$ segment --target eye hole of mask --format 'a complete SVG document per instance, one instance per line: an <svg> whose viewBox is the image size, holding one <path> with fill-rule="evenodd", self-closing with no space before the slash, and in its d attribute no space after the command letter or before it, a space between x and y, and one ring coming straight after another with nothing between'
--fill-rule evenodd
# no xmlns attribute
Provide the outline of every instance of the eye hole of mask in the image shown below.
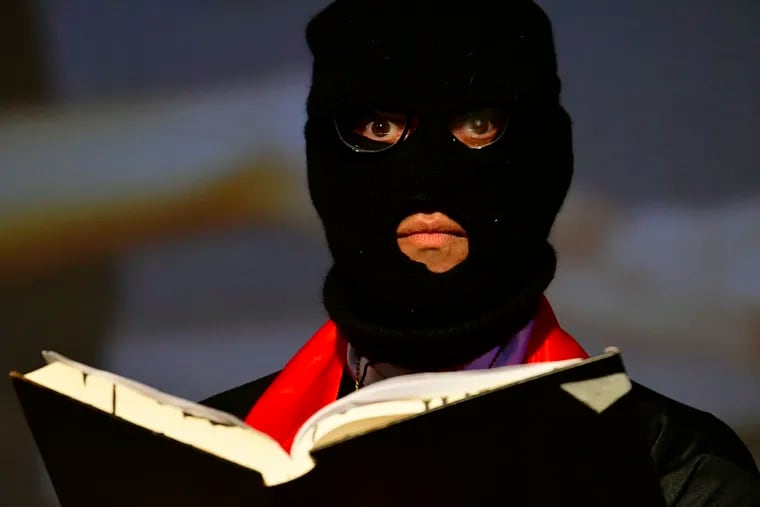
<svg viewBox="0 0 760 507"><path fill-rule="evenodd" d="M499 140L505 132L508 121L508 115L502 109L489 107L484 107L456 115L449 123L449 128L455 138L470 148L475 149L483 148L492 144Z"/></svg>
<svg viewBox="0 0 760 507"><path fill-rule="evenodd" d="M408 135L412 127L410 118L408 114L399 110L380 109L365 107L342 108L335 116L335 124L339 137L348 147L357 152L378 152L386 150L404 140Z"/></svg>

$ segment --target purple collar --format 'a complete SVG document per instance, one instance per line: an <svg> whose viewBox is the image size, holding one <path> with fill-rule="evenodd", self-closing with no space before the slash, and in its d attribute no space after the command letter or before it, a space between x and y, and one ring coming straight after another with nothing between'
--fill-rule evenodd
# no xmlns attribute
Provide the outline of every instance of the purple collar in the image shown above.
<svg viewBox="0 0 760 507"><path fill-rule="evenodd" d="M467 370L486 369L490 367L497 367L509 365L521 364L524 360L533 325L532 321L506 343L495 348L483 355L467 364L463 369Z"/></svg>

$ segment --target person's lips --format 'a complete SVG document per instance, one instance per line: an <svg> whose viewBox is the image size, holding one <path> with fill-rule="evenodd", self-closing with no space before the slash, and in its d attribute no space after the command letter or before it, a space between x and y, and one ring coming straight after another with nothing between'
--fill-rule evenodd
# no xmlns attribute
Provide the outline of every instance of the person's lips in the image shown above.
<svg viewBox="0 0 760 507"><path fill-rule="evenodd" d="M397 229L397 238L408 245L412 245L418 248L427 248L431 249L442 248L459 239L468 237L465 230L456 222L444 214L439 212L433 213L418 213L405 218L399 225Z"/></svg>
<svg viewBox="0 0 760 507"><path fill-rule="evenodd" d="M401 252L413 261L424 264L429 271L436 273L446 272L462 262L468 255L469 248L467 234L462 226L441 212L433 213L419 213L411 215L401 221L397 229L397 242Z"/></svg>

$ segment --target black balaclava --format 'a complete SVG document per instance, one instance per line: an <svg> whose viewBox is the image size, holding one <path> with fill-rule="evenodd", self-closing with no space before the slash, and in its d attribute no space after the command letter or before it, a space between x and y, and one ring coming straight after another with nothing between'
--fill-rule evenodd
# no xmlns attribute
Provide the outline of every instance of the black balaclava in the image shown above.
<svg viewBox="0 0 760 507"><path fill-rule="evenodd" d="M544 12L530 0L485 1L467 4L443 3L432 0L337 0L310 20L306 37L314 58L305 130L309 189L315 207L321 219L334 262L326 278L323 294L326 311L346 338L363 356L419 370L447 368L471 360L505 341L532 320L541 296L553 278L556 265L555 252L546 240L572 180L573 161L570 118L560 104L560 89L551 24ZM469 257L446 273L434 273L401 253L395 238L399 222L411 213L441 211L464 227L469 237ZM381 153L359 153L347 148L336 131L335 114L342 106L363 103L395 104L420 116L419 125L404 141ZM506 106L510 118L501 140L482 149L471 149L453 138L447 123L453 113L484 105Z"/></svg>

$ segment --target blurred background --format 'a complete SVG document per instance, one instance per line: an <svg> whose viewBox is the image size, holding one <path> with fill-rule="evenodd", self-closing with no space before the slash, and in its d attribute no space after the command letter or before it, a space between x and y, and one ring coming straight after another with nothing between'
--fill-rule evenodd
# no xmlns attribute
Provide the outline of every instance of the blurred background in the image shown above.
<svg viewBox="0 0 760 507"><path fill-rule="evenodd" d="M302 35L306 21L326 0L134 0L117 3L80 0L3 0L0 4L0 367L24 372L41 365L40 349L50 349L196 400L278 369L324 320L319 291L329 259L306 189L302 133L310 60ZM620 346L633 377L667 395L712 412L731 424L760 458L760 126L758 65L760 4L754 0L641 1L542 0L554 23L567 108L575 120L576 181L553 234L560 258L558 277L548 293L563 325L594 353L606 345ZM0 506L48 507L56 502L9 383L0 388Z"/></svg>

